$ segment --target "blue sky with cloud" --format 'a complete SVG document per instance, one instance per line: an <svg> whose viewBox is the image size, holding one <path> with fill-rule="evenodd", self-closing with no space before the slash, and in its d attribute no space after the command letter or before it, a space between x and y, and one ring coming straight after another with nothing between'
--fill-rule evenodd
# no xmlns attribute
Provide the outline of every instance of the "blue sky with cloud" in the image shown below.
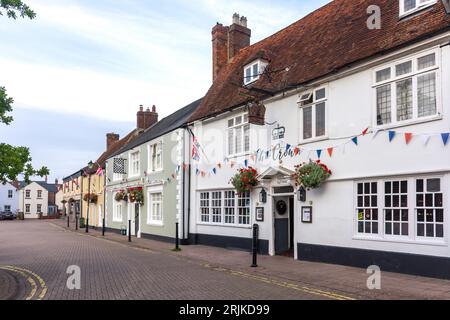
<svg viewBox="0 0 450 320"><path fill-rule="evenodd" d="M15 99L14 124L8 127L0 125L0 141L18 145L25 145L31 148L36 166L46 164L52 171L52 179L70 174L91 159L95 159L103 150L107 131L125 134L134 128L136 112L140 104L147 106L156 105L161 117L166 116L205 94L211 84L211 28L218 22L229 25L233 13L237 12L248 17L254 43L289 25L329 1L325 0L250 1L240 0L172 0L166 1L120 0L28 0L27 3L39 14L34 21L20 20L15 21L0 17L0 32L2 39L0 46L0 85L6 87L9 95Z"/></svg>

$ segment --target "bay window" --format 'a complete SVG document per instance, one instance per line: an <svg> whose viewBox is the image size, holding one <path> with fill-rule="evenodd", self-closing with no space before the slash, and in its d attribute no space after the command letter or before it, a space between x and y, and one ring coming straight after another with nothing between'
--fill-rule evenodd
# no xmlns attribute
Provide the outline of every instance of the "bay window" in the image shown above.
<svg viewBox="0 0 450 320"><path fill-rule="evenodd" d="M386 67L376 70L374 78L375 79L376 123L379 126L394 124L417 120L425 120L438 115L438 103L437 105L439 68L437 61L437 52L428 52L414 57L402 62L395 63Z"/></svg>
<svg viewBox="0 0 450 320"><path fill-rule="evenodd" d="M400 16L403 16L412 13L430 6L435 4L438 1L434 0L400 0Z"/></svg>
<svg viewBox="0 0 450 320"><path fill-rule="evenodd" d="M199 192L200 215L199 220L200 223L229 226L250 226L251 222L250 192L248 192L237 195L235 191L228 190L224 191L213 191Z"/></svg>

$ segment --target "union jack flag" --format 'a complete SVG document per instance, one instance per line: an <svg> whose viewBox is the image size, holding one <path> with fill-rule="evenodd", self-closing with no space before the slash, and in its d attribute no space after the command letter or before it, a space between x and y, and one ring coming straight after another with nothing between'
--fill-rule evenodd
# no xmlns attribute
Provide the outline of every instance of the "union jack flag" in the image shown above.
<svg viewBox="0 0 450 320"><path fill-rule="evenodd" d="M200 145L197 139L197 137L193 136L193 142L192 155L192 159L198 161L200 160L200 152L199 154Z"/></svg>
<svg viewBox="0 0 450 320"><path fill-rule="evenodd" d="M101 166L100 165L96 172L96 176L103 176L104 172Z"/></svg>

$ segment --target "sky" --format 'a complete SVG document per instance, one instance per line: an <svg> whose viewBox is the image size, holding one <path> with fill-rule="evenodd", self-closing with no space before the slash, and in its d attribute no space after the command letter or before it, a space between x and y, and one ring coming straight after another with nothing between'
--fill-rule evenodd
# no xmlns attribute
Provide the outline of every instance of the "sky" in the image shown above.
<svg viewBox="0 0 450 320"><path fill-rule="evenodd" d="M252 44L265 38L296 21L316 9L329 2L329 0L252 0L95 0L26 0L27 4L38 14L35 20L12 20L0 15L0 86L6 87L8 95L14 98L13 124L9 126L0 125L0 142L30 147L34 167L47 166L51 171L50 181L67 176L78 170L92 160L96 160L106 147L106 133L115 132L123 136L136 127L136 113L140 104L146 107L156 106L161 119L206 94L212 82L211 49L211 29L218 22L229 25L234 12L247 16L249 26L252 30Z"/></svg>

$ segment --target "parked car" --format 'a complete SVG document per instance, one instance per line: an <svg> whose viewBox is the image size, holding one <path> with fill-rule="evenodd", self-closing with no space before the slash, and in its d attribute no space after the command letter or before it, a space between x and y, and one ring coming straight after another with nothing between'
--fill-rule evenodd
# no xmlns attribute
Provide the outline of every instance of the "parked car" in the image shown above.
<svg viewBox="0 0 450 320"><path fill-rule="evenodd" d="M14 220L16 219L16 215L12 212L6 211L8 212L0 212L0 220Z"/></svg>

